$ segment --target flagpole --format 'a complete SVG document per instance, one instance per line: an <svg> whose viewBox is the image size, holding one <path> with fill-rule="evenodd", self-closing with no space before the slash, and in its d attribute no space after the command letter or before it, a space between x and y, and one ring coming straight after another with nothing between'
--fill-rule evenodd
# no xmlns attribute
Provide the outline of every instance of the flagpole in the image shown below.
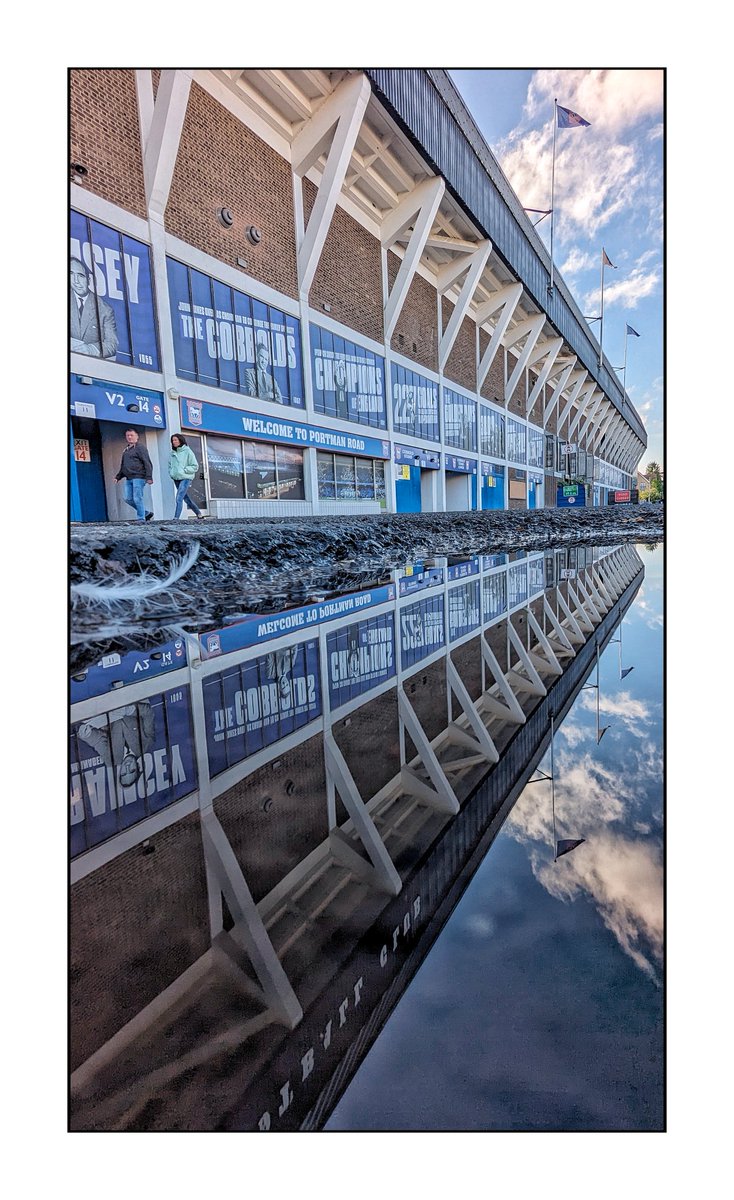
<svg viewBox="0 0 734 1200"><path fill-rule="evenodd" d="M555 169L556 143L557 115L557 98L554 98L553 123L552 164L551 197L551 206L550 259L551 259L550 276L550 280L548 291L552 296L554 281L554 268L553 255L554 233L554 191Z"/></svg>
<svg viewBox="0 0 734 1200"><path fill-rule="evenodd" d="M604 304L603 300L604 294L604 248L602 248L601 265L601 290L600 313L600 343L599 366L601 369L603 356L603 322Z"/></svg>

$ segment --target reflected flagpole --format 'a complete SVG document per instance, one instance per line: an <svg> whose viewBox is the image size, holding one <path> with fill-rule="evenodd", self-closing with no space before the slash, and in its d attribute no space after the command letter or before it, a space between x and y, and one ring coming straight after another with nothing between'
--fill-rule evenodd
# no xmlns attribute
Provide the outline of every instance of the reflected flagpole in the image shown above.
<svg viewBox="0 0 734 1200"><path fill-rule="evenodd" d="M613 269L617 269L609 258L603 246L602 248L601 261L601 289L600 312L600 339L599 366L601 369L603 357L603 329L604 307L604 269L606 265Z"/></svg>

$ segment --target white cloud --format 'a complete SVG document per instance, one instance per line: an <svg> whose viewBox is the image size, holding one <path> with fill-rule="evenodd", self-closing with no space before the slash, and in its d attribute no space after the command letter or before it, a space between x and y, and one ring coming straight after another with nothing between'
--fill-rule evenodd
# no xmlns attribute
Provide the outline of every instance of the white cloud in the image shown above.
<svg viewBox="0 0 734 1200"><path fill-rule="evenodd" d="M605 276L604 299L605 309L620 303L625 309L635 309L640 300L655 293L661 280L661 270L658 265L648 272L636 265L627 277L609 285ZM598 303L599 293L598 288L589 291L583 299L583 305Z"/></svg>
<svg viewBox="0 0 734 1200"><path fill-rule="evenodd" d="M526 112L531 119L548 112L549 122L552 115L552 99L557 96L560 104L577 112L595 127L617 136L644 118L649 118L663 111L663 74L661 70L636 70L540 70L534 75L529 88Z"/></svg>
<svg viewBox="0 0 734 1200"><path fill-rule="evenodd" d="M564 277L568 277L576 275L596 265L595 259L591 254L584 252L576 246L573 246L566 260L560 267L560 271Z"/></svg>

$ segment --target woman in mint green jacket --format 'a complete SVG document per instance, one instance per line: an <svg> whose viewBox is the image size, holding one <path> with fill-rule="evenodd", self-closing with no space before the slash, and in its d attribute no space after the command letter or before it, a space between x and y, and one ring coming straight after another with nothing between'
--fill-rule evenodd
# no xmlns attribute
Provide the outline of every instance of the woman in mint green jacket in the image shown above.
<svg viewBox="0 0 734 1200"><path fill-rule="evenodd" d="M169 474L176 486L176 501L174 519L180 519L184 501L198 518L202 519L204 515L187 493L193 480L198 475L199 465L193 452L187 444L184 435L174 433L171 437L171 450L168 467Z"/></svg>

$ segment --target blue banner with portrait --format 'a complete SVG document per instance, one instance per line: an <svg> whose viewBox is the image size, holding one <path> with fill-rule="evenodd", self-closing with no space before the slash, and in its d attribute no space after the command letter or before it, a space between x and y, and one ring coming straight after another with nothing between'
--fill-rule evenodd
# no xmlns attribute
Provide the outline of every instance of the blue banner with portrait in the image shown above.
<svg viewBox="0 0 734 1200"><path fill-rule="evenodd" d="M280 404L304 408L300 320L270 305L253 298L171 258L167 258L170 309L177 375L183 378Z"/></svg>
<svg viewBox="0 0 734 1200"><path fill-rule="evenodd" d="M183 686L128 704L124 704L124 692L114 694L116 707L72 724L70 732L71 808L71 857L76 856L188 795L197 788L197 778L193 743L189 687Z"/></svg>
<svg viewBox="0 0 734 1200"><path fill-rule="evenodd" d="M71 227L70 258L70 351L153 371L160 370L154 306L150 248L143 243L110 227L72 210L70 215Z"/></svg>
<svg viewBox="0 0 734 1200"><path fill-rule="evenodd" d="M327 650L330 704L333 710L387 681L396 671L394 648L394 618L391 612L334 630L327 635Z"/></svg>
<svg viewBox="0 0 734 1200"><path fill-rule="evenodd" d="M386 414L384 358L366 348L311 323L310 328L311 360L314 406L315 411L340 419L380 428L386 428Z"/></svg>
<svg viewBox="0 0 734 1200"><path fill-rule="evenodd" d="M448 445L469 451L477 451L477 405L475 400L444 386L443 391L444 419L444 441Z"/></svg>
<svg viewBox="0 0 734 1200"><path fill-rule="evenodd" d="M318 641L314 640L274 651L232 666L206 679L203 686L207 746L210 774L214 777L260 750L279 741L319 717L322 712Z"/></svg>
<svg viewBox="0 0 734 1200"><path fill-rule="evenodd" d="M425 598L400 610L401 663L404 671L412 666L441 648L445 643L444 600L442 594Z"/></svg>
<svg viewBox="0 0 734 1200"><path fill-rule="evenodd" d="M391 383L393 410L393 423L395 432L405 434L436 442L440 442L439 415L439 385L415 371L393 362L391 366Z"/></svg>

